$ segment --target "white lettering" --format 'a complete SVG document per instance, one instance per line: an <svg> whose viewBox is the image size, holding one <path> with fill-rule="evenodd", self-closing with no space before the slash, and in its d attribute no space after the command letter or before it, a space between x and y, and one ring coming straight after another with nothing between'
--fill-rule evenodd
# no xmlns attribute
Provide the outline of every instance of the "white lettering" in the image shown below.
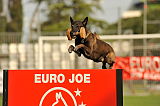
<svg viewBox="0 0 160 106"><path fill-rule="evenodd" d="M42 74L42 82L44 83L48 83L49 81L49 74Z"/></svg>
<svg viewBox="0 0 160 106"><path fill-rule="evenodd" d="M90 74L83 74L85 75L79 74L72 74L71 79L69 79L69 83L75 83L73 82L80 83L90 83Z"/></svg>
<svg viewBox="0 0 160 106"><path fill-rule="evenodd" d="M56 76L56 74L50 74L50 83L57 83Z"/></svg>
<svg viewBox="0 0 160 106"><path fill-rule="evenodd" d="M59 83L63 83L65 80L65 76L63 74L59 74L57 78L57 79Z"/></svg>
<svg viewBox="0 0 160 106"><path fill-rule="evenodd" d="M53 74L35 74L34 77L34 83L63 83L65 80L65 76L62 74L57 74L59 75Z"/></svg>
<svg viewBox="0 0 160 106"><path fill-rule="evenodd" d="M84 83L90 83L90 74L84 74Z"/></svg>
<svg viewBox="0 0 160 106"><path fill-rule="evenodd" d="M157 71L158 72L160 72L160 58L158 57L153 57L153 61L152 66L153 64L153 69Z"/></svg>
<svg viewBox="0 0 160 106"><path fill-rule="evenodd" d="M41 74L35 74L34 77L35 77L34 80L35 78L34 83L41 83Z"/></svg>
<svg viewBox="0 0 160 106"><path fill-rule="evenodd" d="M64 83L65 82L65 78L64 74L34 74L34 83ZM90 74L71 74L71 78L67 80L70 82L68 83L90 83L91 82L90 79Z"/></svg>

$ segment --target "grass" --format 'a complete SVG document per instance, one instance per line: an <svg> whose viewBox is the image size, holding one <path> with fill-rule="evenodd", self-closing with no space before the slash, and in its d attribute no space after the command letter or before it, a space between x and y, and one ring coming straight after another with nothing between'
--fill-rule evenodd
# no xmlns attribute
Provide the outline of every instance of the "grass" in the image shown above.
<svg viewBox="0 0 160 106"><path fill-rule="evenodd" d="M124 96L124 106L160 106L160 95L150 95L148 96Z"/></svg>
<svg viewBox="0 0 160 106"><path fill-rule="evenodd" d="M2 96L0 96L0 106L2 106Z"/></svg>
<svg viewBox="0 0 160 106"><path fill-rule="evenodd" d="M151 95L149 96L124 96L124 106L160 106L160 95ZM2 106L2 96L0 96L0 106Z"/></svg>

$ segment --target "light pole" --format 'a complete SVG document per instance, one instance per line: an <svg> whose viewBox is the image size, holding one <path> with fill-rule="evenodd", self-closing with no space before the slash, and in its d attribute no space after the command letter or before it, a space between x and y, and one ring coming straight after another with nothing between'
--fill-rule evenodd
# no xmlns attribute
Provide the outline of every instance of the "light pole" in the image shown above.
<svg viewBox="0 0 160 106"><path fill-rule="evenodd" d="M144 13L143 18L143 34L147 34L147 11L148 5L147 4L147 0L144 0L144 4L143 9ZM147 39L143 39L143 56L147 56Z"/></svg>
<svg viewBox="0 0 160 106"><path fill-rule="evenodd" d="M147 4L147 0L144 0L144 4L143 11L144 14L143 19L143 34L147 34L147 11L148 5Z"/></svg>
<svg viewBox="0 0 160 106"><path fill-rule="evenodd" d="M118 21L117 34L120 35L122 34L122 24L121 13L121 9L122 8L118 7L118 16L119 20Z"/></svg>
<svg viewBox="0 0 160 106"><path fill-rule="evenodd" d="M143 19L143 34L147 34L147 11L148 5L147 4L147 0L144 0L143 10L144 14ZM147 39L143 39L143 56L147 56ZM144 86L147 86L147 80L143 80L145 81L143 82Z"/></svg>

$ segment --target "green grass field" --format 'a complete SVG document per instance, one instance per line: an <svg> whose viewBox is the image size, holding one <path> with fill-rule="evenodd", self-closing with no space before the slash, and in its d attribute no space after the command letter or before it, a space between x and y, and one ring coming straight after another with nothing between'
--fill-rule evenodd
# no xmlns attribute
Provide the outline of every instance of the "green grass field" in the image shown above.
<svg viewBox="0 0 160 106"><path fill-rule="evenodd" d="M2 106L2 96L0 96L0 106Z"/></svg>
<svg viewBox="0 0 160 106"><path fill-rule="evenodd" d="M160 95L151 95L149 96L124 96L124 106L160 106ZM0 106L2 106L2 98L0 95Z"/></svg>
<svg viewBox="0 0 160 106"><path fill-rule="evenodd" d="M160 95L151 95L149 96L124 96L124 106L160 106Z"/></svg>

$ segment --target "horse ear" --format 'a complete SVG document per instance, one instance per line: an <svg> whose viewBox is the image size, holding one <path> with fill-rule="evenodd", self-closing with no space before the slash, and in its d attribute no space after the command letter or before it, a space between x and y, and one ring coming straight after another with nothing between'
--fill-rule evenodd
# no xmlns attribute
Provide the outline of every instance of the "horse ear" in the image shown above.
<svg viewBox="0 0 160 106"><path fill-rule="evenodd" d="M84 27L81 27L80 30L80 37L82 38L86 38L86 31Z"/></svg>
<svg viewBox="0 0 160 106"><path fill-rule="evenodd" d="M97 39L100 39L100 37L95 31L94 36L96 36Z"/></svg>
<svg viewBox="0 0 160 106"><path fill-rule="evenodd" d="M86 26L88 22L88 17L87 17L82 21L84 22L82 22L84 26Z"/></svg>
<svg viewBox="0 0 160 106"><path fill-rule="evenodd" d="M75 21L73 19L70 15L70 20L71 24Z"/></svg>
<svg viewBox="0 0 160 106"><path fill-rule="evenodd" d="M71 35L70 37L71 28L68 28L66 32L66 33L68 40L72 40Z"/></svg>

